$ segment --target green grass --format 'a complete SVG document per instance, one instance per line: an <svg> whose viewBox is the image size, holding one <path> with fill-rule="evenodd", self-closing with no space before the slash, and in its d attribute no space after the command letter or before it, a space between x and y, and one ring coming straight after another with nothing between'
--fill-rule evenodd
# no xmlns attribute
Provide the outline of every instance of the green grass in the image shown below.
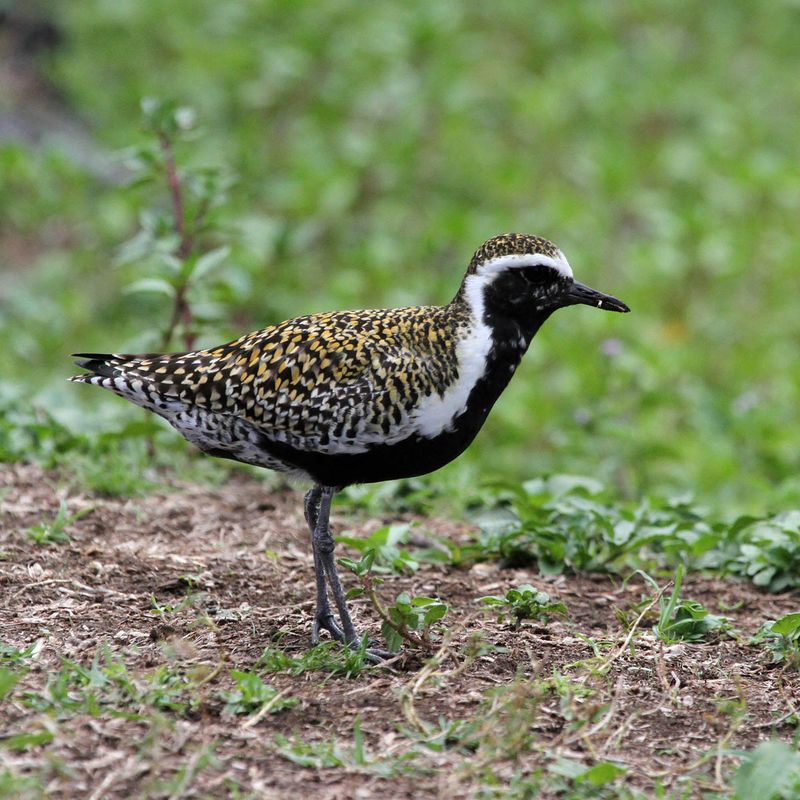
<svg viewBox="0 0 800 800"><path fill-rule="evenodd" d="M668 645L680 642L698 642L724 634L732 634L732 627L725 617L711 614L700 602L679 598L684 572L683 566L679 566L676 572L671 593L668 598L663 592L659 598L659 619L653 630L658 639Z"/></svg>
<svg viewBox="0 0 800 800"><path fill-rule="evenodd" d="M317 672L326 673L332 676L357 677L372 665L365 657L366 645L353 649L342 647L337 642L323 641L317 646L299 655L291 655L278 646L270 646L263 653L257 663L258 668L269 674L285 673L295 677L302 675L307 672Z"/></svg>
<svg viewBox="0 0 800 800"><path fill-rule="evenodd" d="M38 523L27 530L26 534L37 546L69 541L69 536L65 530L73 523L93 512L93 508L85 508L68 515L67 505L65 501L61 501L58 512L52 522Z"/></svg>

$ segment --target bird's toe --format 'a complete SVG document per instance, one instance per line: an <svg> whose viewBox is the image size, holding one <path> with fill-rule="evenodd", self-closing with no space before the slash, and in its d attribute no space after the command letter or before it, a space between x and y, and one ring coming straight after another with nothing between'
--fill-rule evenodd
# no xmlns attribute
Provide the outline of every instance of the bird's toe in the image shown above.
<svg viewBox="0 0 800 800"><path fill-rule="evenodd" d="M311 634L311 643L312 647L320 643L320 631L326 630L334 641L345 642L345 634L336 622L331 614L326 615L317 616L314 621Z"/></svg>

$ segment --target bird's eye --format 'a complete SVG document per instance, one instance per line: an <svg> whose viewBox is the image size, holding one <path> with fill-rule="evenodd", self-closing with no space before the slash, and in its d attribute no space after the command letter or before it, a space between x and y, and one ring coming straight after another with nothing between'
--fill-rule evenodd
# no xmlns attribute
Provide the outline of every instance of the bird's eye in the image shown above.
<svg viewBox="0 0 800 800"><path fill-rule="evenodd" d="M533 286L540 286L548 283L552 281L552 276L548 274L549 270L538 267L524 269L518 270L526 283Z"/></svg>

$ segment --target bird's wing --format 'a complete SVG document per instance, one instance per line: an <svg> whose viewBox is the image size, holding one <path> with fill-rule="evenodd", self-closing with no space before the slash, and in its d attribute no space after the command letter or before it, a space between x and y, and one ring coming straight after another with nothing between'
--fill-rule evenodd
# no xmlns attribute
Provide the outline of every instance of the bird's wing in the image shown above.
<svg viewBox="0 0 800 800"><path fill-rule="evenodd" d="M158 402L201 408L212 413L242 418L256 426L266 439L305 451L336 453L363 452L373 443L397 441L413 433L417 422L412 411L419 401L434 394L442 394L457 377L457 358L446 328L432 323L425 307L387 310L324 313L295 319L247 335L220 347L190 353L142 356L89 356L80 365L92 370L108 388L158 412ZM130 387L138 393L139 399L131 396Z"/></svg>
<svg viewBox="0 0 800 800"><path fill-rule="evenodd" d="M235 386L244 392L239 398L240 414L258 426L268 439L305 451L336 453L360 453L373 444L395 442L413 433L416 423L412 411L419 400L445 388L456 372L455 354L434 346L419 309L395 310L388 312L340 312L309 317L279 326L265 341L259 357L248 360L256 374L249 392L249 374Z"/></svg>

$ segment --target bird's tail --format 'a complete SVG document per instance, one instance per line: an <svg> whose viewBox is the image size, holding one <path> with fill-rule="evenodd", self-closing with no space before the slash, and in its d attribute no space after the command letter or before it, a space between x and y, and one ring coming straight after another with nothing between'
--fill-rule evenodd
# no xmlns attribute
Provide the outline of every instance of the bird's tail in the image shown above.
<svg viewBox="0 0 800 800"><path fill-rule="evenodd" d="M77 359L74 364L88 371L88 373L70 377L69 381L87 383L98 385L106 385L104 381L130 375L133 372L138 372L137 368L143 361L146 365L151 359L164 358L163 354L141 354L137 355L123 354L88 353L75 353L70 356Z"/></svg>
<svg viewBox="0 0 800 800"><path fill-rule="evenodd" d="M89 353L77 353L72 356L77 359L76 365L86 370L85 374L73 376L68 379L73 382L89 384L107 389L136 404L155 411L166 408L165 403L161 402L161 388L153 380L153 360L166 358L165 354L142 354L138 355Z"/></svg>
<svg viewBox="0 0 800 800"><path fill-rule="evenodd" d="M88 373L70 377L70 382L97 383L96 378L102 378L110 379L119 374L118 365L135 357L126 355L116 354L86 353L75 353L70 356L77 359L74 364L88 371Z"/></svg>

